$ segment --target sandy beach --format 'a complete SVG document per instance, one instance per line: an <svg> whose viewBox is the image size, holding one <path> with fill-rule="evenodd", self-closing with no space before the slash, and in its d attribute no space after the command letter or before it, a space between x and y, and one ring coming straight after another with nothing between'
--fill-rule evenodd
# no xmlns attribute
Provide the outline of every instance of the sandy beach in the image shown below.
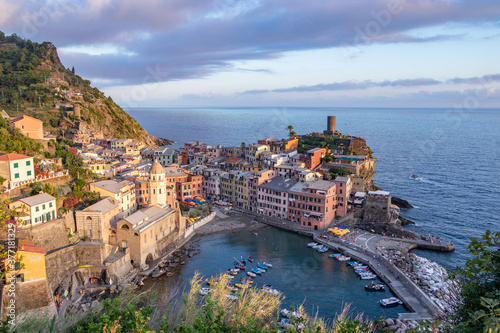
<svg viewBox="0 0 500 333"><path fill-rule="evenodd" d="M256 233L258 229L268 226L255 220L250 216L241 213L235 212L228 213L227 215L223 213L219 210L216 211L216 216L213 220L202 226L195 230L198 236L223 232L234 232L246 230L250 231L254 229Z"/></svg>

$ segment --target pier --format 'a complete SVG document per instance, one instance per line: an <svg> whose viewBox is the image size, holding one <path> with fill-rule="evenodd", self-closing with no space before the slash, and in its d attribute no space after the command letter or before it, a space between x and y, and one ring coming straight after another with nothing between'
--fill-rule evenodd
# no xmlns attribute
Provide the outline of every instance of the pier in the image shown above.
<svg viewBox="0 0 500 333"><path fill-rule="evenodd" d="M326 237L321 235L322 231L317 231L302 227L297 223L264 216L256 213L238 209L234 210L252 216L260 222L280 229L293 232L304 235L311 236L315 242L323 244L329 248L342 253L369 266L377 275L404 304L407 309L412 312L398 314L399 320L430 320L440 316L442 313L435 303L431 300L429 296L411 280L403 272L381 255L377 253L377 247L382 242L391 242L396 245L398 245L400 250L407 251L417 247L441 251L453 251L453 245L449 246L444 246L425 241L419 241L406 239L385 237L381 235L368 232L363 232L357 236L355 242L349 242L333 236Z"/></svg>

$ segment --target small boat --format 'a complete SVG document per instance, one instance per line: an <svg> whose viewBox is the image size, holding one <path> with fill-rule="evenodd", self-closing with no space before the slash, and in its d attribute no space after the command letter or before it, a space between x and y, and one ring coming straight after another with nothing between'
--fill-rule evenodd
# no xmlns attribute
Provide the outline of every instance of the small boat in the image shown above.
<svg viewBox="0 0 500 333"><path fill-rule="evenodd" d="M411 178L417 180L421 178L421 177L415 174L413 174L412 173Z"/></svg>
<svg viewBox="0 0 500 333"><path fill-rule="evenodd" d="M228 275L226 272L226 275L227 279L231 280L235 278L234 277L233 275Z"/></svg>
<svg viewBox="0 0 500 333"><path fill-rule="evenodd" d="M377 278L377 276L373 274L368 274L366 275L361 275L361 279L364 280L372 280L376 278Z"/></svg>
<svg viewBox="0 0 500 333"><path fill-rule="evenodd" d="M273 265L269 263L265 262L263 262L263 266L264 265L270 268L274 266Z"/></svg>
<svg viewBox="0 0 500 333"><path fill-rule="evenodd" d="M235 268L242 269L243 271L246 267L247 266L237 263L235 263Z"/></svg>
<svg viewBox="0 0 500 333"><path fill-rule="evenodd" d="M252 268L251 271L252 273L260 275L262 274L262 271L258 269Z"/></svg>
<svg viewBox="0 0 500 333"><path fill-rule="evenodd" d="M254 258L250 256L248 256L247 259L249 262L253 262L254 260Z"/></svg>
<svg viewBox="0 0 500 333"><path fill-rule="evenodd" d="M341 253L337 253L333 254L333 256L334 258L344 255Z"/></svg>
<svg viewBox="0 0 500 333"><path fill-rule="evenodd" d="M402 301L395 297L390 297L392 298L388 298L380 300L379 302L381 306L388 307L400 305L404 304L403 303Z"/></svg>
<svg viewBox="0 0 500 333"><path fill-rule="evenodd" d="M359 264L360 265L353 265L352 267L355 269L368 268L368 266Z"/></svg>
<svg viewBox="0 0 500 333"><path fill-rule="evenodd" d="M336 256L333 254L331 254L330 253L329 258L333 258Z"/></svg>
<svg viewBox="0 0 500 333"><path fill-rule="evenodd" d="M240 289L245 289L249 287L247 284L236 283L235 286Z"/></svg>
<svg viewBox="0 0 500 333"><path fill-rule="evenodd" d="M254 235L257 236L258 236L258 233L257 232L253 232Z"/></svg>
<svg viewBox="0 0 500 333"><path fill-rule="evenodd" d="M322 245L316 249L318 252L323 253L328 251L328 247L327 247L323 245Z"/></svg>
<svg viewBox="0 0 500 333"><path fill-rule="evenodd" d="M352 262L348 262L347 264L352 266L360 264L359 261L350 261Z"/></svg>
<svg viewBox="0 0 500 333"><path fill-rule="evenodd" d="M270 288L264 288L264 292L265 292L272 295L279 295L280 292L278 290Z"/></svg>
<svg viewBox="0 0 500 333"><path fill-rule="evenodd" d="M214 286L218 284L218 281L210 281L208 280L206 281L207 285L213 286L212 285Z"/></svg>
<svg viewBox="0 0 500 333"><path fill-rule="evenodd" d="M250 272L252 271L247 271L246 274L251 277L254 278L256 277L256 273Z"/></svg>
<svg viewBox="0 0 500 333"><path fill-rule="evenodd" d="M236 298L236 296L231 294L225 294L225 297L231 300L237 299Z"/></svg>
<svg viewBox="0 0 500 333"><path fill-rule="evenodd" d="M258 262L257 267L264 270L266 270L269 268L267 266L259 263Z"/></svg>
<svg viewBox="0 0 500 333"><path fill-rule="evenodd" d="M383 284L372 283L370 284L365 286L365 290L370 291L384 291L385 289L385 285Z"/></svg>
<svg viewBox="0 0 500 333"><path fill-rule="evenodd" d="M210 291L210 288L203 287L205 288L201 288L199 292L199 294L203 296L207 295Z"/></svg>
<svg viewBox="0 0 500 333"><path fill-rule="evenodd" d="M313 247L318 245L319 244L315 242L311 242L306 245L309 247Z"/></svg>
<svg viewBox="0 0 500 333"><path fill-rule="evenodd" d="M337 260L342 261L348 261L352 258L348 257L344 256L345 257L341 257Z"/></svg>
<svg viewBox="0 0 500 333"><path fill-rule="evenodd" d="M359 272L364 271L369 271L369 268L365 267L364 268L361 267L353 269L356 271L361 271Z"/></svg>

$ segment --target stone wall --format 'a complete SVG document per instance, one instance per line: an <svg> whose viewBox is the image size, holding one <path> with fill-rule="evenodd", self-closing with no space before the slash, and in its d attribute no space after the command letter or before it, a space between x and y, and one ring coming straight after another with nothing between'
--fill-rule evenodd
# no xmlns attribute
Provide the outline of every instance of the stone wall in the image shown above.
<svg viewBox="0 0 500 333"><path fill-rule="evenodd" d="M366 202L363 219L363 223L385 222L389 222L391 218L390 212L391 196L373 195L367 195Z"/></svg>
<svg viewBox="0 0 500 333"><path fill-rule="evenodd" d="M56 308L46 279L35 281L16 283L15 296L12 298L15 300L16 314L16 323L25 316L31 316L36 313L38 315L46 314L49 318L56 314ZM1 308L2 320L5 320L6 316L5 316L9 309L5 308L5 305L10 303L10 299L8 295L9 284L2 287L2 301L0 305Z"/></svg>
<svg viewBox="0 0 500 333"><path fill-rule="evenodd" d="M0 195L0 200L11 199L11 200L16 199L27 196L28 195L23 195L26 188L30 189L29 187L19 186L18 187L11 189L11 190ZM68 176L64 176L52 178L44 180L37 180L36 182L43 184L49 183L50 184L57 187L61 185L67 185L71 178L69 175Z"/></svg>
<svg viewBox="0 0 500 333"><path fill-rule="evenodd" d="M69 231L75 231L75 223L73 213L70 212L57 219L32 227L27 227L22 229L18 229L16 233L16 237L22 239L28 239L35 242L35 246L44 248L48 253L56 249L70 245L72 242L76 242L79 238L75 235L71 235L73 236L68 238ZM0 239L6 239L6 235L4 231L0 231Z"/></svg>
<svg viewBox="0 0 500 333"><path fill-rule="evenodd" d="M46 260L46 264L47 280L49 285L49 289L53 292L57 287L61 280L62 281L64 277L69 276L75 269L78 265L77 250L74 246L70 246L65 248L58 250L46 255L45 260Z"/></svg>

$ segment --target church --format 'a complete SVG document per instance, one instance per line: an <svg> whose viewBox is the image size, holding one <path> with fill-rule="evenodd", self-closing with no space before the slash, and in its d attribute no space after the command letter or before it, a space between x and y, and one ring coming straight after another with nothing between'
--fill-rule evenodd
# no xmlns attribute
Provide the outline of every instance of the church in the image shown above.
<svg viewBox="0 0 500 333"><path fill-rule="evenodd" d="M116 244L122 248L128 248L130 251L131 262L133 266L142 268L151 261L159 257L174 247L177 241L183 239L185 234L186 221L180 212L179 205L175 197L175 192L172 187L167 186L165 174L163 166L157 161L152 164L149 177L146 182L147 186L142 183L141 190L146 192L141 194L141 198L147 196L147 206L128 216L118 221L114 230L116 237Z"/></svg>

